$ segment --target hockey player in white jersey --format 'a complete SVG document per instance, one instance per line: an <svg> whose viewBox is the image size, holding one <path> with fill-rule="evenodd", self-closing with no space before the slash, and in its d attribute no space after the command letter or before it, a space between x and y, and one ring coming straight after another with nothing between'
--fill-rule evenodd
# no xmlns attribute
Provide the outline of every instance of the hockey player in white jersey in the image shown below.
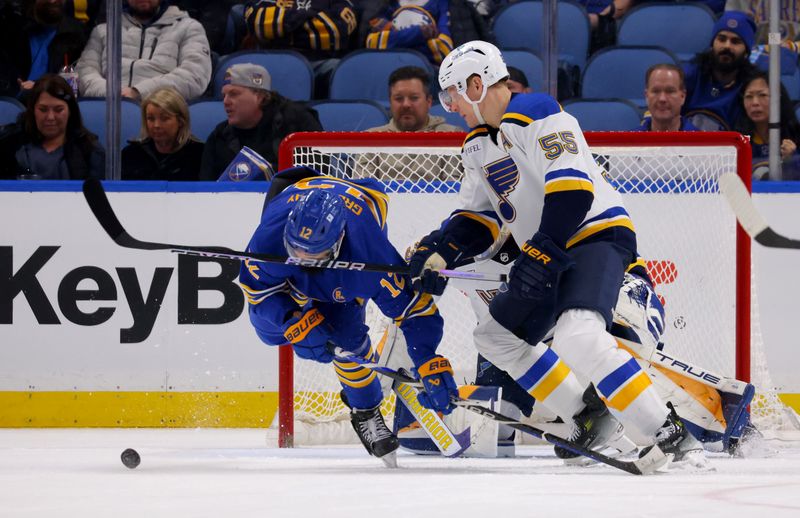
<svg viewBox="0 0 800 518"><path fill-rule="evenodd" d="M678 460L703 451L676 413L661 400L647 374L627 351L620 349L608 330L625 270L636 261L636 233L619 194L603 179L602 170L595 162L575 118L564 112L554 99L544 94L511 94L506 85L508 73L499 49L488 43L474 40L457 48L444 59L439 72L440 98L445 109L459 113L471 128L462 148L464 174L459 195L463 211L450 219L448 225L424 238L410 262L412 276L420 288L435 292L440 284L436 270L451 266L464 257L486 248L504 223L523 251L512 266L507 288L491 300L492 325L500 325L529 343L537 344L554 324L553 349L559 358L544 374L537 367L537 359L505 357L488 358L501 368L519 370L524 360L527 371L512 376L529 391L547 377L551 398L575 374L592 383L602 397L627 426L652 439L653 444ZM576 420L575 439L591 447L613 435L615 427L608 413L587 411L593 406L590 398L576 398L572 389L560 404L561 412L570 411Z"/></svg>

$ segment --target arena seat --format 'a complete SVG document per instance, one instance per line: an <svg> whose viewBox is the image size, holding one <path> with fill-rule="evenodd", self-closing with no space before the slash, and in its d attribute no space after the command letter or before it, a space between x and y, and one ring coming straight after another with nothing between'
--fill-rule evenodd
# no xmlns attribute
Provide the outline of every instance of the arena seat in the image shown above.
<svg viewBox="0 0 800 518"><path fill-rule="evenodd" d="M710 43L709 35L712 31L716 18L711 9L705 5L698 3L678 3L654 2L636 6L623 16L619 24L617 39L617 45L628 46L653 45L664 47L675 54L681 61L686 62L692 59L694 55L707 49Z"/></svg>
<svg viewBox="0 0 800 518"><path fill-rule="evenodd" d="M190 123L192 134L204 142L216 126L227 119L222 101L216 100L198 100L189 104L190 119Z"/></svg>
<svg viewBox="0 0 800 518"><path fill-rule="evenodd" d="M507 5L498 12L492 22L492 28L499 48L526 48L541 54L542 0L535 1L522 1ZM558 5L557 20L558 48L559 59L578 66L582 70L587 60L590 37L590 26L588 16L583 6L572 0L559 0Z"/></svg>
<svg viewBox="0 0 800 518"><path fill-rule="evenodd" d="M105 148L106 144L106 112L107 104L105 98L79 98L78 102L84 125L88 130L98 136L99 144ZM128 141L139 137L141 125L141 110L138 103L129 99L123 98L121 102L120 125L120 147L124 148Z"/></svg>
<svg viewBox="0 0 800 518"><path fill-rule="evenodd" d="M542 80L543 82L544 66L540 57L532 51L525 49L502 49L501 51L507 65L513 66L521 70L525 75L528 80L530 86L535 92L543 91Z"/></svg>
<svg viewBox="0 0 800 518"><path fill-rule="evenodd" d="M578 121L582 130L587 131L627 131L636 128L641 122L641 113L634 103L626 99L578 99L565 101L563 105L564 110L575 117Z"/></svg>
<svg viewBox="0 0 800 518"><path fill-rule="evenodd" d="M361 131L388 123L389 117L383 107L375 101L363 100L323 100L314 102L309 105L316 110L319 116L324 131Z"/></svg>
<svg viewBox="0 0 800 518"><path fill-rule="evenodd" d="M253 63L263 66L270 75L272 84L271 89L290 99L297 101L306 101L312 99L314 81L312 68L307 59L301 53L291 50L249 50L232 53L221 58L213 75L213 92L215 98L221 99L221 92L226 69L233 64L242 63Z"/></svg>
<svg viewBox="0 0 800 518"><path fill-rule="evenodd" d="M372 100L388 104L388 79L392 72L398 68L405 66L418 66L428 71L432 81L432 90L436 81L436 75L428 60L419 52L409 49L402 49L380 50L365 49L352 52L343 57L331 75L329 97L333 100Z"/></svg>
<svg viewBox="0 0 800 518"><path fill-rule="evenodd" d="M15 122L19 114L25 110L25 106L15 98L10 97L0 96L0 125L9 124Z"/></svg>
<svg viewBox="0 0 800 518"><path fill-rule="evenodd" d="M675 55L662 47L648 46L616 46L603 49L594 54L588 62L582 76L581 87L581 98L620 98L632 100L636 105L642 107L646 104L644 97L645 74L649 66L660 63L670 63L678 65L679 61Z"/></svg>

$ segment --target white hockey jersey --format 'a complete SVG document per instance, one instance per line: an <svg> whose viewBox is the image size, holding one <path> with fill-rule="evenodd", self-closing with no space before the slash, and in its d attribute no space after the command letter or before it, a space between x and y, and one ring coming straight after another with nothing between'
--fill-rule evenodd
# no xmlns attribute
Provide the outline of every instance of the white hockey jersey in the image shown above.
<svg viewBox="0 0 800 518"><path fill-rule="evenodd" d="M544 210L553 210L550 221L565 220L564 237L566 249L585 239L611 229L626 229L625 244L635 251L634 227L619 195L603 176L604 171L594 160L577 122L550 96L543 94L517 94L512 97L497 132L488 126L479 126L468 134L462 148L464 172L460 193L461 208L470 211L493 211L511 231L517 242L521 244L532 237L540 228ZM593 195L589 211L579 204L572 210L570 198L562 196L560 203L549 207L544 203L546 195L583 191ZM571 224L565 211L580 212Z"/></svg>

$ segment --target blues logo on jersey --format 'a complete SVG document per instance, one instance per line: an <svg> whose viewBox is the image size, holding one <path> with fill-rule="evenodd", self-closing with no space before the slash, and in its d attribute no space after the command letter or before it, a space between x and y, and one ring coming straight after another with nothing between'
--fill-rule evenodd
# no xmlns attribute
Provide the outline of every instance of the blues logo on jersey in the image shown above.
<svg viewBox="0 0 800 518"><path fill-rule="evenodd" d="M500 200L498 208L501 216L505 221L510 222L514 221L516 217L516 210L512 204L508 201L508 196L513 192L519 181L519 170L513 160L509 155L504 158L483 166L486 178L489 184Z"/></svg>

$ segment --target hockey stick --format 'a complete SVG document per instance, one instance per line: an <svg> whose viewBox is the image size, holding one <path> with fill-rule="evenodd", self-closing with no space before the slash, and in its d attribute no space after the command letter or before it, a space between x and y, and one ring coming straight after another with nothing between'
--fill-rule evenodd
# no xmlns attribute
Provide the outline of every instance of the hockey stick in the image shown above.
<svg viewBox="0 0 800 518"><path fill-rule="evenodd" d="M95 179L86 179L83 184L83 193L92 212L105 231L115 243L123 247L144 250L167 250L177 253L207 257L240 260L249 260L268 263L283 264L315 268L352 270L389 273L409 274L409 268L403 265L375 264L349 261L304 259L234 250L225 247L213 246L198 246L142 241L131 236L122 225L112 208L101 182ZM446 277L502 282L506 282L506 275L448 270L439 270L440 274Z"/></svg>
<svg viewBox="0 0 800 518"><path fill-rule="evenodd" d="M771 248L800 249L800 240L788 238L775 232L768 224L755 206L751 196L741 179L734 173L725 173L719 178L720 189L728 202L742 227L755 241L764 246Z"/></svg>
<svg viewBox="0 0 800 518"><path fill-rule="evenodd" d="M635 475L643 475L652 473L667 463L668 459L658 447L654 446L644 457L631 461L618 460L582 446L506 416L483 406L475 401L453 397L451 403L525 433L529 434L555 445L559 446L596 461ZM341 360L354 362L400 382L417 387L423 387L421 382L401 372L370 362L364 358L336 347L333 353Z"/></svg>

